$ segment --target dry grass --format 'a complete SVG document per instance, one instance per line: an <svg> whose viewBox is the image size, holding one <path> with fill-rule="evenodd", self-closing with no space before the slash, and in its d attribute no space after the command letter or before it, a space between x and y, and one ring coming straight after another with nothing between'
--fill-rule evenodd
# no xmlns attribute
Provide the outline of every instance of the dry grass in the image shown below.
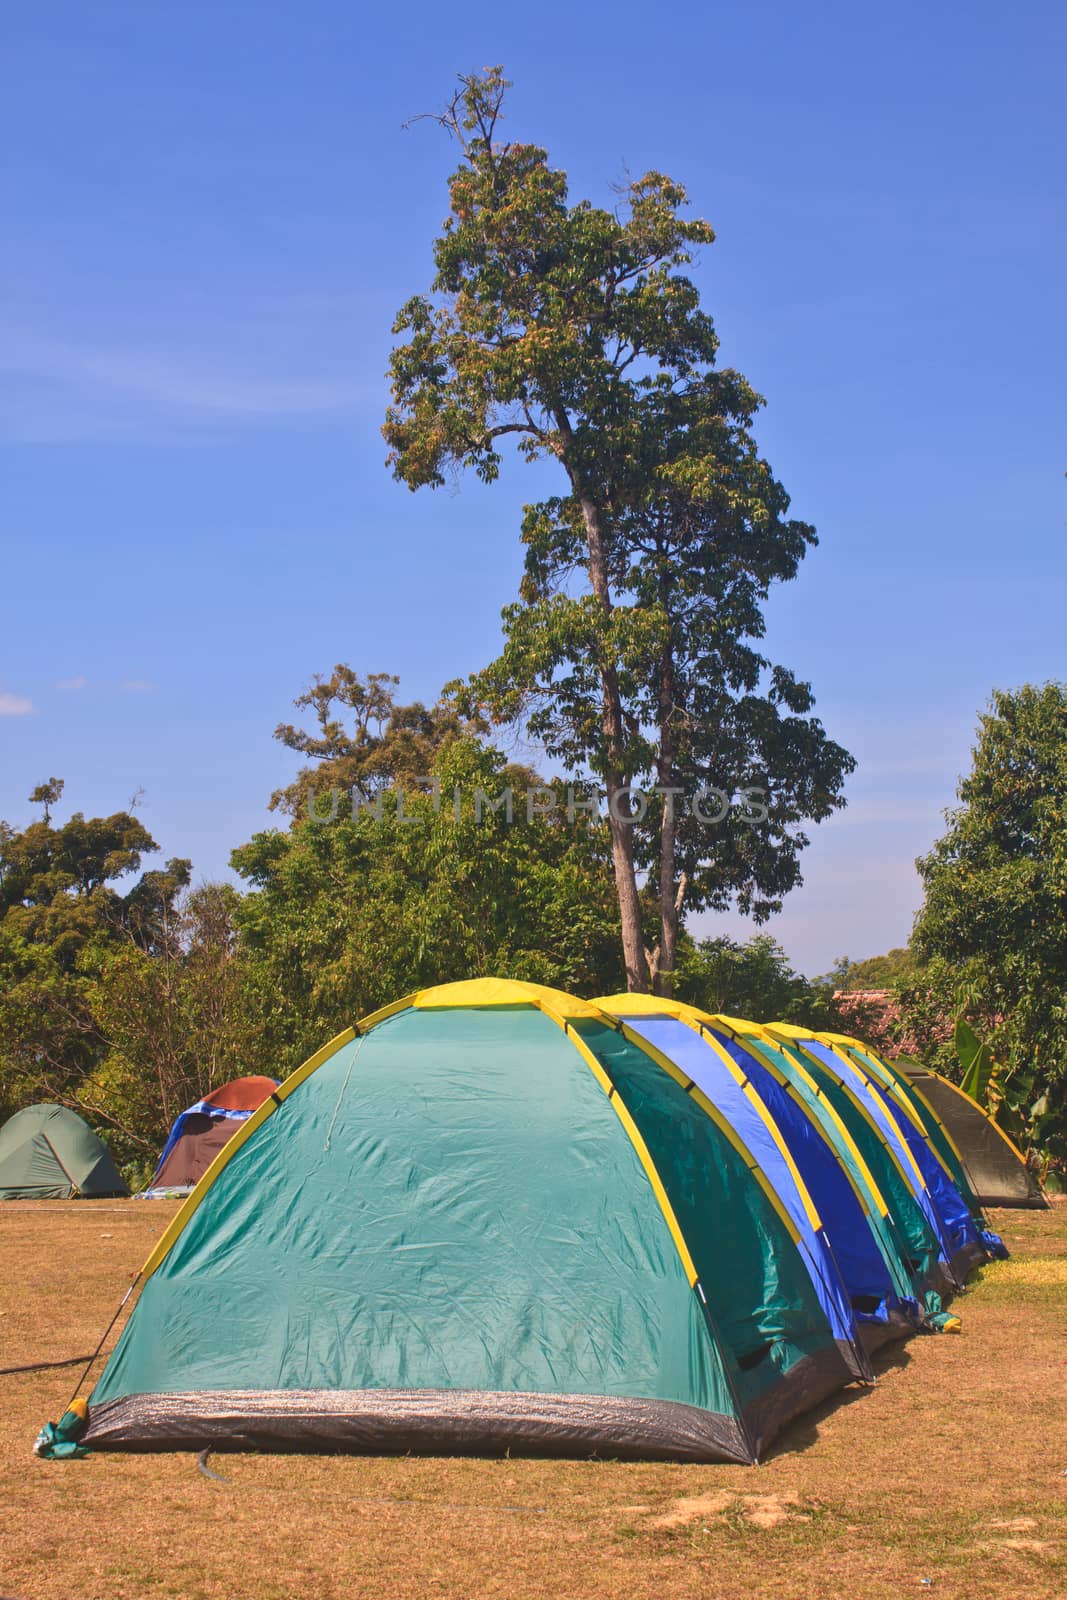
<svg viewBox="0 0 1067 1600"><path fill-rule="evenodd" d="M241 1456L211 1458L225 1485L202 1477L191 1454L150 1457L100 1455L67 1464L38 1462L29 1451L40 1422L62 1410L75 1375L56 1371L0 1378L0 1593L23 1600L258 1600L456 1597L720 1597L868 1600L930 1589L951 1597L1061 1600L1067 1586L1067 1203L1047 1214L1000 1213L1014 1260L987 1268L981 1286L962 1303L964 1335L917 1339L888 1359L875 1391L840 1399L797 1423L761 1469L605 1463ZM124 1288L174 1209L165 1202L0 1207L0 1367L91 1350Z"/></svg>

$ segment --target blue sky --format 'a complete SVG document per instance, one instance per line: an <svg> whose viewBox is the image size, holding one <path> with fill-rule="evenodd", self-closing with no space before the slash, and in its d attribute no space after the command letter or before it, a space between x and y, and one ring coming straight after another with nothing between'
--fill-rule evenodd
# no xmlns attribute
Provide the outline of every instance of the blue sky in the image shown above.
<svg viewBox="0 0 1067 1600"><path fill-rule="evenodd" d="M203 876L223 873L230 848L267 822L266 800L293 765L269 735L303 685L337 661L401 674L403 694L432 699L443 681L489 659L519 571L518 514L544 480L515 462L495 487L413 495L388 477L380 435L392 314L426 282L454 153L436 128L403 120L446 101L455 73L502 61L515 83L506 131L545 144L579 196L610 204L615 180L654 167L680 178L719 236L696 270L730 363L768 397L759 440L822 544L769 609L769 649L813 682L825 726L860 758L845 814L817 830L801 888L771 929L807 972L904 942L919 895L912 859L936 837L990 689L1065 675L1063 53L1060 7L677 4L663 11L617 4L372 8L327 0L302 5L190 0L181 7L63 2L8 14L0 275L0 816L27 821L29 788L52 773L65 777L71 807L110 812L143 787L143 818L167 853L189 855Z"/></svg>

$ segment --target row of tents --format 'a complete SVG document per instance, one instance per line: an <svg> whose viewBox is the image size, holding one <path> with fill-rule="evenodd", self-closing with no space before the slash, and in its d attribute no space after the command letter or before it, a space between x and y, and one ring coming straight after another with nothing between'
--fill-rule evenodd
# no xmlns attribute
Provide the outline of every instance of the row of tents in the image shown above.
<svg viewBox="0 0 1067 1600"><path fill-rule="evenodd" d="M101 1198L128 1196L129 1191L102 1139L71 1108L39 1103L16 1114L0 1129L0 1199ZM910 1060L890 1068L901 1082L909 1083L957 1150L981 1204L988 1207L1044 1205L1040 1190L1017 1149L987 1113L951 1082ZM143 1198L179 1198L189 1194L237 1129L278 1087L278 1080L263 1076L245 1076L231 1081L184 1110L173 1124ZM684 1008L670 1008L681 1017Z"/></svg>
<svg viewBox="0 0 1067 1600"><path fill-rule="evenodd" d="M590 1002L542 986L489 979L424 989L342 1032L240 1122L146 1261L137 1302L90 1398L82 1445L108 1449L515 1450L697 1460L757 1461L789 1420L849 1383L873 1381L872 1355L889 1340L959 1326L950 1304L976 1266L1005 1250L985 1225L984 1206L1045 1203L1021 1156L973 1102L933 1074L909 1074L854 1039L712 1015L657 997L621 995Z"/></svg>

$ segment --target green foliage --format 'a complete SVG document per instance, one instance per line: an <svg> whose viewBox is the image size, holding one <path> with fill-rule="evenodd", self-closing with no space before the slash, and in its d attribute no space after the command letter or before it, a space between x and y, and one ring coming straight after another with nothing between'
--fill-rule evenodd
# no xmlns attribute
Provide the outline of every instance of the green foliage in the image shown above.
<svg viewBox="0 0 1067 1600"><path fill-rule="evenodd" d="M40 1099L65 1100L90 1068L95 1057L91 1020L83 1001L82 986L76 976L61 966L48 945L32 942L9 929L0 919L0 1123L19 1108Z"/></svg>
<svg viewBox="0 0 1067 1600"><path fill-rule="evenodd" d="M725 909L733 902L760 922L780 908L784 895L800 881L800 856L808 841L800 823L824 819L841 803L840 786L854 763L811 716L812 691L753 647L763 631L762 605L773 581L792 577L812 531L780 518L787 499L754 450L743 411L732 417L690 378L684 398L686 461L673 440L645 441L650 456L661 447L671 458L658 469L650 458L645 494L609 519L612 589L610 614L571 593L575 572L592 581L577 498L528 507L524 529L527 554L521 601L504 612L507 641L500 659L472 680L471 700L499 717L526 711L530 730L570 769L606 774L610 757L597 689L597 663L612 662L625 734L615 745L626 780L691 797L711 788L732 797L755 791L762 816L736 803L711 827L682 801L653 801L645 821L634 828L636 861L660 883L661 941L671 943L680 898L688 909Z"/></svg>
<svg viewBox="0 0 1067 1600"><path fill-rule="evenodd" d="M262 832L233 854L233 866L252 885L235 910L253 988L260 998L275 1076L290 1071L343 1025L410 991L440 982L499 973L591 993L619 987L621 975L616 949L616 925L605 856L606 831L578 818L572 827L560 806L552 817L528 819L521 796L532 776L468 735L444 745L432 766L439 794L399 790L328 823L297 818L288 832ZM517 789L510 826L503 806L489 806L511 784Z"/></svg>
<svg viewBox="0 0 1067 1600"><path fill-rule="evenodd" d="M189 862L174 859L162 870L141 872L142 856L158 848L139 820L127 811L89 820L80 812L58 827L51 824L52 809L62 796L63 782L53 777L33 790L31 802L44 805L45 817L21 829L0 822L0 1113L6 1114L35 1099L71 1100L99 1057L100 1043L86 994L86 973L105 951L135 943L149 951L160 939L160 925L188 878ZM138 873L132 887L122 894L116 884Z"/></svg>
<svg viewBox="0 0 1067 1600"><path fill-rule="evenodd" d="M906 947L895 947L884 954L857 961L844 957L835 965L832 974L839 989L846 991L880 990L888 989L915 973L917 965L912 951Z"/></svg>
<svg viewBox="0 0 1067 1600"><path fill-rule="evenodd" d="M896 979L891 986L898 1010L895 1032L904 1051L953 1081L959 1080L959 1062L954 1045L955 1018L961 1011L956 995L958 975L950 962L934 956Z"/></svg>
<svg viewBox="0 0 1067 1600"><path fill-rule="evenodd" d="M294 815L307 810L308 804L323 790L334 788L344 792L347 811L352 793L366 801L388 783L416 781L429 773L436 753L446 742L471 728L453 705L443 702L429 709L417 701L409 705L398 704L394 691L400 679L382 672L362 678L347 664L338 663L328 678L316 675L313 687L295 700L296 708L313 710L317 726L313 733L282 722L273 737L312 762L301 771L294 782L272 795L271 807Z"/></svg>
<svg viewBox="0 0 1067 1600"><path fill-rule="evenodd" d="M173 895L188 879L189 862L169 861L165 874L146 874L125 897L112 885L140 869L143 855L159 848L138 819L128 812L88 820L79 811L60 827L53 827L48 817L21 830L0 822L0 919L7 934L35 946L48 946L59 969L71 972L88 940L99 937L122 938L138 924L140 933L150 933L145 917L161 891ZM53 804L62 792L62 782L53 779L33 791L37 800Z"/></svg>
<svg viewBox="0 0 1067 1600"><path fill-rule="evenodd" d="M678 998L705 1010L762 1022L781 1021L815 1029L841 1030L844 1020L833 999L833 983L829 978L810 980L793 970L783 949L768 935L756 935L742 944L723 936L693 944L683 940L680 951Z"/></svg>
<svg viewBox="0 0 1067 1600"><path fill-rule="evenodd" d="M44 821L47 825L51 819L51 809L61 798L65 785L65 781L54 776L32 789L29 799L31 804L40 804L43 808Z"/></svg>
<svg viewBox="0 0 1067 1600"><path fill-rule="evenodd" d="M47 808L45 818L22 829L0 823L0 1118L38 1099L74 1105L105 1133L119 1161L152 1162L175 1114L208 1089L243 1071L259 1069L252 993L243 979L231 923L236 891L218 885L189 892L190 862L175 858L160 869L142 870L142 857L158 848L145 828L130 812L89 820L80 813L53 827L50 810L62 796L62 781L53 778L30 797Z"/></svg>
<svg viewBox="0 0 1067 1600"><path fill-rule="evenodd" d="M1062 1178L1054 1169L1054 1164L1061 1166L1067 1154L1067 1107L1047 1090L1037 1094L1038 1072L1034 1066L1020 1065L1006 1072L994 1056L987 1042L981 1041L966 1020L960 1016L955 1023L954 1043L961 1074L960 1087L986 1110L1031 1157L1048 1186L1063 1188Z"/></svg>
<svg viewBox="0 0 1067 1600"><path fill-rule="evenodd" d="M1049 1162L1067 1163L1067 830L1063 827L1067 793L1067 685L1053 683L996 693L980 721L971 769L958 788L959 806L947 815L947 832L918 864L926 892L911 941L917 965L897 981L901 1033L909 1036L920 1059L969 1088L1018 1142L1033 1152L1050 1184L1055 1181Z"/></svg>
<svg viewBox="0 0 1067 1600"><path fill-rule="evenodd" d="M977 1103L994 1113L1004 1095L996 1062L988 1045L981 1041L963 1017L956 1019L954 1034L954 1044L961 1071L960 1086Z"/></svg>
<svg viewBox="0 0 1067 1600"><path fill-rule="evenodd" d="M411 298L396 318L394 332L408 336L390 358L394 397L384 429L394 472L410 486L445 484L448 471L469 466L487 483L500 473L499 440L512 434L528 459L548 454L566 460L599 498L607 475L616 482L632 480L643 415L668 375L683 378L696 364L710 360L717 345L711 321L700 311L697 288L677 270L690 261L692 246L714 239L708 223L679 216L687 198L682 186L654 171L628 183L614 211L568 202L566 174L549 166L546 152L534 145L495 139L507 85L499 67L466 79L441 121L461 146L462 161L450 180L450 214L435 245L432 295Z"/></svg>
<svg viewBox="0 0 1067 1600"><path fill-rule="evenodd" d="M100 1047L93 1065L77 1086L77 1100L112 1126L111 1144L127 1159L152 1159L177 1115L212 1089L240 1075L270 1071L260 1018L259 999L237 946L234 918L240 896L230 885L206 884L183 896L171 909L166 926L166 939L150 950L134 942L97 951L83 965L83 997Z"/></svg>
<svg viewBox="0 0 1067 1600"><path fill-rule="evenodd" d="M1033 1074L1034 1100L1047 1094L1051 1108L1063 1108L1067 1094L1067 828L1067 685L1049 684L996 693L981 720L971 770L959 787L960 806L949 815L947 833L918 864L926 892L912 942L928 983L950 1015L964 1014L1005 1065L1005 1075Z"/></svg>

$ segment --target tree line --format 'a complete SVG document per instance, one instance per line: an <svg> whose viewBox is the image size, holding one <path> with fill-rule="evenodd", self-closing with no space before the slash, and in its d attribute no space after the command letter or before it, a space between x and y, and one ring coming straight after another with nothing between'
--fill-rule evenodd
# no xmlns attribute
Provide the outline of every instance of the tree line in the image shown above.
<svg viewBox="0 0 1067 1600"><path fill-rule="evenodd" d="M469 802L476 790L563 785L513 762L448 708L401 704L393 677L359 675L342 665L296 702L317 715L310 731L280 724L275 736L308 759L291 784L271 799L286 825L264 829L231 854L241 885L192 882L191 862L177 857L146 869L158 847L135 811L57 819L64 784L52 778L29 796L41 814L22 828L0 823L0 1117L41 1098L75 1105L102 1131L135 1177L150 1169L173 1117L214 1086L247 1073L284 1077L340 1027L401 994L442 981L501 973L594 995L626 984L607 824L561 803L530 826ZM841 962L814 981L794 971L772 937L698 939L680 926L675 981L677 995L706 1010L863 1034L877 1029L882 1013L857 1011L850 990L888 987L898 999L897 1019L882 1043L892 1050L907 1036L924 1061L958 1078L952 1020L964 1013L992 1043L1026 1108L1045 1100L1044 1148L1065 1155L1063 1113L1067 1075L1067 960L1063 799L1067 782L1067 687L1051 685L996 696L981 723L973 762L945 834L919 864L927 892L910 947L863 963ZM654 939L659 913L654 879L638 892L643 936ZM312 795L326 783L346 796L335 817L317 820ZM422 780L428 771L445 797L439 804Z"/></svg>

